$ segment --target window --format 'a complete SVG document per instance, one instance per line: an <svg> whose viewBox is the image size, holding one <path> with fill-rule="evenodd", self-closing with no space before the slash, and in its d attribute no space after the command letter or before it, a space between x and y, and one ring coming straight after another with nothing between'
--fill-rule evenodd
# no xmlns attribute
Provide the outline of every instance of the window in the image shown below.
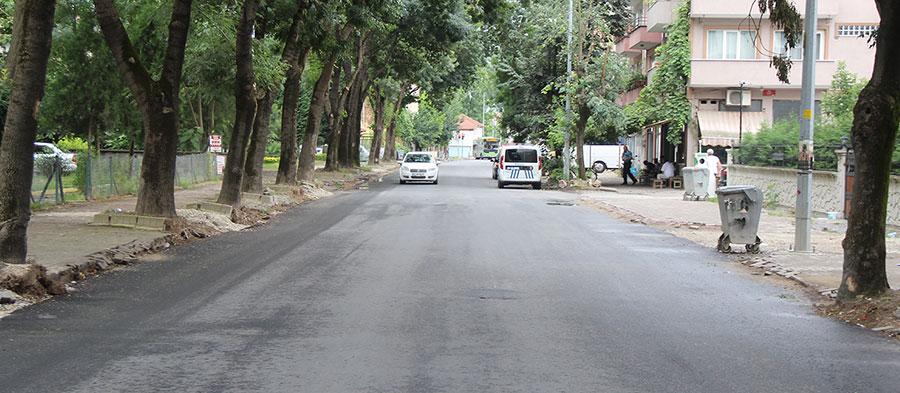
<svg viewBox="0 0 900 393"><path fill-rule="evenodd" d="M532 149L508 149L505 153L505 162L510 163L534 163L538 162L538 154L536 150Z"/></svg>
<svg viewBox="0 0 900 393"><path fill-rule="evenodd" d="M802 60L803 56L803 46L801 41L798 47L791 49L789 54L785 47L786 43L783 31L775 31L773 52L782 55L787 55L792 60ZM816 33L817 60L824 60L824 52L823 48L824 42L824 31L820 31Z"/></svg>
<svg viewBox="0 0 900 393"><path fill-rule="evenodd" d="M838 37L867 37L877 29L877 25L839 25L837 31L838 29Z"/></svg>
<svg viewBox="0 0 900 393"><path fill-rule="evenodd" d="M427 154L408 154L406 157L405 162L410 163L430 163L431 161L431 155Z"/></svg>
<svg viewBox="0 0 900 393"><path fill-rule="evenodd" d="M734 60L738 59L747 60L756 58L756 32L747 30L710 30L707 34L707 57L710 59L725 59Z"/></svg>

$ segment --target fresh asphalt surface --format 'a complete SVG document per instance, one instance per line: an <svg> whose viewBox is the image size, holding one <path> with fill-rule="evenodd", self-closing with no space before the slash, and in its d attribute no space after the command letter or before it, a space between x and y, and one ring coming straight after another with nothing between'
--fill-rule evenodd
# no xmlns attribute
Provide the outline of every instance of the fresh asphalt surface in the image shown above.
<svg viewBox="0 0 900 393"><path fill-rule="evenodd" d="M137 265L79 283L79 291L14 313L0 322L0 392L801 392L900 392L900 346L876 334L815 316L798 295L769 283L754 281L714 252L644 226L619 222L586 208L554 203L573 200L572 194L524 189L498 189L489 176L489 163L468 161L443 164L439 185L397 185L396 175L368 189L311 203L277 217L270 225L248 232L233 233L173 250L162 260Z"/></svg>

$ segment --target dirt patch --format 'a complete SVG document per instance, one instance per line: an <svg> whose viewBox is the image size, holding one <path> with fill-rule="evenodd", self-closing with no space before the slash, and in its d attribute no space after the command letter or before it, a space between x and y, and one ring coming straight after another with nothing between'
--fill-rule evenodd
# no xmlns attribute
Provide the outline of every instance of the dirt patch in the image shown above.
<svg viewBox="0 0 900 393"><path fill-rule="evenodd" d="M234 211L232 215L232 221L240 225L249 226L255 226L267 222L271 219L271 215L266 211L244 206L242 206Z"/></svg>
<svg viewBox="0 0 900 393"><path fill-rule="evenodd" d="M180 230L190 228L197 231L211 235L218 233L237 231L243 230L246 226L232 222L230 218L224 215L211 212L191 209L178 209L177 212Z"/></svg>
<svg viewBox="0 0 900 393"><path fill-rule="evenodd" d="M900 340L900 291L890 290L882 296L861 298L853 301L830 301L826 303L817 305L817 311L822 315L840 320L861 327L877 331Z"/></svg>

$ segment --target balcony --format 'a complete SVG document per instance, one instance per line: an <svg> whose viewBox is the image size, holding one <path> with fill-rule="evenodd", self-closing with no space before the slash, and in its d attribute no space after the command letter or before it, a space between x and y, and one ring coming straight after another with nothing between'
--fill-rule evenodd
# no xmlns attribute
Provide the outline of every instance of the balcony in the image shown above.
<svg viewBox="0 0 900 393"><path fill-rule="evenodd" d="M646 11L646 15L648 31L656 33L664 33L673 20L675 11L681 0L658 0Z"/></svg>
<svg viewBox="0 0 900 393"><path fill-rule="evenodd" d="M691 77L688 85L693 88L721 88L737 86L742 82L747 82L751 87L762 88L800 88L802 81L802 68L800 63L796 62L792 68L789 75L790 84L783 84L778 80L775 69L770 67L769 60L716 60L696 59L691 61ZM830 87L832 77L837 69L837 61L818 61L816 69L816 88L825 89Z"/></svg>
<svg viewBox="0 0 900 393"><path fill-rule="evenodd" d="M755 0L692 0L691 5L691 17L696 18L746 18L749 10L752 16L759 17L759 9ZM825 18L835 17L838 13L839 5L837 0L818 0L818 18ZM794 0L794 4L801 15L805 14L806 0Z"/></svg>
<svg viewBox="0 0 900 393"><path fill-rule="evenodd" d="M619 95L618 99L616 101L617 105L623 107L637 101L641 91L642 91L643 87L637 88L629 90Z"/></svg>
<svg viewBox="0 0 900 393"><path fill-rule="evenodd" d="M616 53L620 54L627 57L637 57L641 56L642 52L641 50L634 50L630 48L628 35L619 39L616 44Z"/></svg>
<svg viewBox="0 0 900 393"><path fill-rule="evenodd" d="M631 49L640 51L654 48L660 45L663 41L663 33L650 32L647 28L646 23L638 26L628 35L629 47Z"/></svg>

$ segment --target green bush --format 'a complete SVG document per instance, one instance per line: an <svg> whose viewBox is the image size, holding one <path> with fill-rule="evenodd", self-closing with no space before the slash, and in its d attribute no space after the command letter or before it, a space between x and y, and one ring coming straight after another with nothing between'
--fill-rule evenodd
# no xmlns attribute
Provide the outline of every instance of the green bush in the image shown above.
<svg viewBox="0 0 900 393"><path fill-rule="evenodd" d="M89 147L88 143L84 140L78 137L72 136L66 136L59 140L55 143L58 148L64 151L69 152L83 152L87 151Z"/></svg>
<svg viewBox="0 0 900 393"><path fill-rule="evenodd" d="M315 155L315 160L318 161L325 161L327 157L327 154L323 152Z"/></svg>

